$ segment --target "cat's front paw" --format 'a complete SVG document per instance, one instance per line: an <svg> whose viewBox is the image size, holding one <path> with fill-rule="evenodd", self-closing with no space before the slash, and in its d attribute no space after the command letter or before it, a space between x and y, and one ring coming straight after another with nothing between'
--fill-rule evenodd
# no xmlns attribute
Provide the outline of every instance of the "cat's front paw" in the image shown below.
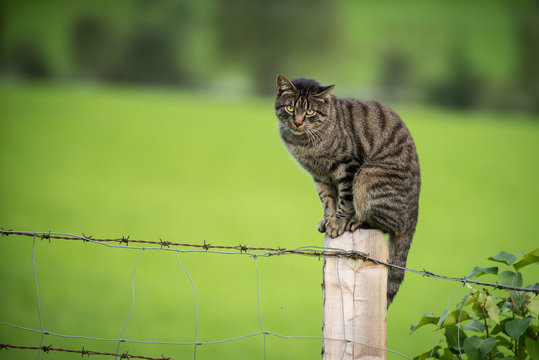
<svg viewBox="0 0 539 360"><path fill-rule="evenodd" d="M355 232L356 230L360 228L362 224L356 216L355 216L351 218L346 226L345 231Z"/></svg>
<svg viewBox="0 0 539 360"><path fill-rule="evenodd" d="M323 218L319 223L317 227L317 230L321 233L322 233L326 232L327 220L328 222L327 218Z"/></svg>
<svg viewBox="0 0 539 360"><path fill-rule="evenodd" d="M331 238L335 238L342 235L345 232L349 219L331 218L326 220L325 229L326 227L326 234L330 236Z"/></svg>

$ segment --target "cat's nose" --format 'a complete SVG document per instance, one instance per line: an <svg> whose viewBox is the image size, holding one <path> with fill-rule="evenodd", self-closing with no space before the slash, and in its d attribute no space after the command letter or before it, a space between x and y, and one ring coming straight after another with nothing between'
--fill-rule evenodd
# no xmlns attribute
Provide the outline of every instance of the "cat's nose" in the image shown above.
<svg viewBox="0 0 539 360"><path fill-rule="evenodd" d="M299 116L296 116L294 120L294 124L299 127L303 122L303 117Z"/></svg>

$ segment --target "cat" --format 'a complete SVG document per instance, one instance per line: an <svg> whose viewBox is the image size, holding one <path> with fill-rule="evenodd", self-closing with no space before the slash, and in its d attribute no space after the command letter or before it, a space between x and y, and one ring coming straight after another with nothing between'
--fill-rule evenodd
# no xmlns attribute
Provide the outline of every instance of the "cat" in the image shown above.
<svg viewBox="0 0 539 360"><path fill-rule="evenodd" d="M291 154L312 177L323 206L324 216L318 226L318 231L324 232L332 238L338 237L346 231L354 231L360 228L374 228L389 234L389 262L404 268L416 226L418 214L418 203L421 183L419 161L414 142L409 131L399 116L389 108L376 101L365 101L354 99L342 99L333 95L334 85L322 86L315 80L300 78L291 81L280 74L277 78L277 95L274 108L279 121L280 136ZM390 266L388 273L387 303L389 307L404 278L404 271Z"/></svg>

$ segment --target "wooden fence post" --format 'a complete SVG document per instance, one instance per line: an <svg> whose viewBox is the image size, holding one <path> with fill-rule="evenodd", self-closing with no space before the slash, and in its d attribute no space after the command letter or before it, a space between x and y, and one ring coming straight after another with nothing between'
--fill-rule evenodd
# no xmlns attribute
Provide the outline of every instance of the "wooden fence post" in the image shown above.
<svg viewBox="0 0 539 360"><path fill-rule="evenodd" d="M324 300L323 331L324 340L323 345L323 360L352 359L386 359L386 351L379 349L385 349L387 345L386 326L387 304L386 296L387 282L387 268L383 265L378 265L371 262L346 258L327 257L324 263L324 282L323 286ZM388 250L384 234L377 230L368 230L360 229L353 233L347 232L338 238L332 239L326 235L325 240L325 246L326 250L336 249L360 251L375 259L387 262ZM344 339L363 344L350 343L329 339Z"/></svg>

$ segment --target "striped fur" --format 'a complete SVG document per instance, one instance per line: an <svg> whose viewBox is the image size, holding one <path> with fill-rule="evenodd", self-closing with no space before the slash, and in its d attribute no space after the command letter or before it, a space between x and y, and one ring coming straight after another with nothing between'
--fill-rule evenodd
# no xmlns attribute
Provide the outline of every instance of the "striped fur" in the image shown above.
<svg viewBox="0 0 539 360"><path fill-rule="evenodd" d="M410 133L400 117L387 107L375 101L363 101L355 99L339 99L332 94L333 86L322 86L314 80L306 79L289 80L281 74L277 79L277 96L275 104L276 114L279 120L280 135L291 154L312 176L324 209L324 216L317 229L334 238L346 231L354 231L359 228L375 228L389 234L389 262L405 267L408 253L417 222L420 185L420 169L416 149ZM388 277L388 305L392 302L404 277L404 271L390 267Z"/></svg>

